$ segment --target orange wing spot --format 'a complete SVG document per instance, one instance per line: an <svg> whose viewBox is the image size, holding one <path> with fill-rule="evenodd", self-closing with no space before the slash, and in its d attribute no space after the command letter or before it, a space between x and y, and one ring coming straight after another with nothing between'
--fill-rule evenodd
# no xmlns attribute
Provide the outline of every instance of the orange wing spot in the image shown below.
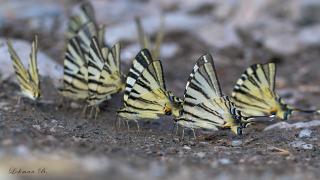
<svg viewBox="0 0 320 180"><path fill-rule="evenodd" d="M167 115L171 115L172 113L172 109L166 106L165 105L164 110L165 114Z"/></svg>
<svg viewBox="0 0 320 180"><path fill-rule="evenodd" d="M268 112L273 115L277 114L278 110L279 109L273 108Z"/></svg>

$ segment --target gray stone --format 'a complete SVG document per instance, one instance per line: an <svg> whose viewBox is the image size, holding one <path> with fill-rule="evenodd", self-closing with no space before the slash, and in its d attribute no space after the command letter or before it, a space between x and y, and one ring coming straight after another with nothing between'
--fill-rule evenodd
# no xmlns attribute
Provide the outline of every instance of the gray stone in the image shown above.
<svg viewBox="0 0 320 180"><path fill-rule="evenodd" d="M223 158L218 160L219 164L226 165L230 164L233 162L229 159L227 158Z"/></svg>
<svg viewBox="0 0 320 180"><path fill-rule="evenodd" d="M184 145L183 148L185 150L191 150L191 147L190 147L186 145Z"/></svg>
<svg viewBox="0 0 320 180"><path fill-rule="evenodd" d="M295 148L309 150L313 149L313 145L312 144L308 144L303 141L299 140L298 140L291 142L290 145L291 146Z"/></svg>
<svg viewBox="0 0 320 180"><path fill-rule="evenodd" d="M241 141L243 140L233 140L231 144L232 146L236 147L241 146L243 142Z"/></svg>
<svg viewBox="0 0 320 180"><path fill-rule="evenodd" d="M303 122L297 122L299 123L290 124L286 122L280 122L269 126L264 129L265 131L275 129L292 129L297 128L295 129L304 128L308 128L313 127L320 126L320 120L311 120L313 121Z"/></svg>
<svg viewBox="0 0 320 180"><path fill-rule="evenodd" d="M312 131L309 129L304 129L302 130L301 130L299 134L299 138L307 138L311 137L311 135Z"/></svg>
<svg viewBox="0 0 320 180"><path fill-rule="evenodd" d="M298 36L301 46L305 48L309 46L319 46L320 44L320 24L319 24L312 26L308 26L300 30Z"/></svg>
<svg viewBox="0 0 320 180"><path fill-rule="evenodd" d="M207 44L213 47L218 49L222 49L235 46L237 47L241 45L240 39L239 38L235 30L234 26L227 24L214 23L210 23L206 26L204 26L194 32L199 38Z"/></svg>
<svg viewBox="0 0 320 180"><path fill-rule="evenodd" d="M197 152L199 153L195 153L194 156L200 158L201 159L205 157L206 155L206 153L204 152Z"/></svg>
<svg viewBox="0 0 320 180"><path fill-rule="evenodd" d="M13 22L17 24L14 24L16 28L27 29L39 29L42 31L52 31L52 28L55 27L55 32L59 30L55 26L56 20L62 21L66 19L63 16L64 12L64 8L61 3L55 3L54 1L48 2L50 1L30 1L8 0L2 0L0 8L0 27L11 25ZM19 22L27 22L29 23L17 23ZM61 30L62 33L62 29Z"/></svg>
<svg viewBox="0 0 320 180"><path fill-rule="evenodd" d="M309 23L311 24L320 22L320 1L318 0L302 0L300 4L300 9L301 17L300 21L303 21L301 22L307 24Z"/></svg>

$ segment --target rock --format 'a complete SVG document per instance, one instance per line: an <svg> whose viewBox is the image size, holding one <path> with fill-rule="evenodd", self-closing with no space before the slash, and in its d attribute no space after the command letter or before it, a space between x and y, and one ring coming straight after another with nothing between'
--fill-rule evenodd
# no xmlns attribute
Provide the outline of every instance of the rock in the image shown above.
<svg viewBox="0 0 320 180"><path fill-rule="evenodd" d="M213 47L218 49L222 49L235 46L237 47L241 45L241 43L237 34L235 30L234 26L228 24L212 23L208 23L210 24L201 28L200 28L194 32L199 38L207 44Z"/></svg>
<svg viewBox="0 0 320 180"><path fill-rule="evenodd" d="M59 84L59 80L62 79L63 75L63 67L48 56L44 53L39 50L38 53L38 66L39 72L42 77L47 77L51 78L54 82L57 87ZM0 70L1 78L16 81L15 74L14 70L12 66L12 62L9 54L7 46L6 45L4 46L0 46L0 59L2 59L2 65L0 66ZM30 42L28 42L21 40L14 40L13 38L12 43L13 41L13 46L16 51L25 67L28 67L29 55L31 50L31 46ZM2 38L0 38L0 44L6 44L6 40ZM15 77L12 79L10 78Z"/></svg>
<svg viewBox="0 0 320 180"><path fill-rule="evenodd" d="M221 158L223 159L219 159L218 162L219 164L223 165L227 165L232 163L232 161L230 159L226 158Z"/></svg>
<svg viewBox="0 0 320 180"><path fill-rule="evenodd" d="M205 157L206 155L206 153L204 152L197 152L199 153L195 153L194 156L200 158L201 159Z"/></svg>
<svg viewBox="0 0 320 180"><path fill-rule="evenodd" d="M197 28L203 26L208 23L209 17L189 15L189 14L178 12L169 13L165 14L165 32L176 31L189 31L199 29ZM120 40L133 41L137 42L137 31L135 22L131 19L127 21L122 21L121 23L115 24L107 28L105 37L107 44L113 44ZM159 29L160 19L159 15L148 15L150 16L142 17L141 20L142 24L145 29L146 33L151 35L156 33Z"/></svg>
<svg viewBox="0 0 320 180"><path fill-rule="evenodd" d="M313 149L313 145L312 144L308 144L303 141L299 140L295 141L294 141L289 144L291 146L295 148L303 149L308 150L309 150Z"/></svg>
<svg viewBox="0 0 320 180"><path fill-rule="evenodd" d="M301 128L308 128L318 126L320 126L320 120L311 120L313 121L304 122L300 122L292 124L290 124L286 122L280 122L269 126L264 129L265 131L275 129L289 129L294 128L298 129Z"/></svg>
<svg viewBox="0 0 320 180"><path fill-rule="evenodd" d="M55 27L54 31L59 31L55 26L56 20L62 21L65 19L62 15L64 14L64 7L61 3L56 3L53 1L38 1L30 2L14 0L10 1L6 0L1 2L0 11L0 26L2 27L10 25L14 23L14 27L22 30L29 29L27 30L34 29L39 29L42 31L52 31L53 27ZM28 22L26 23L18 23L20 22Z"/></svg>
<svg viewBox="0 0 320 180"><path fill-rule="evenodd" d="M70 107L74 109L78 109L82 107L79 103L73 102L71 102L70 105Z"/></svg>
<svg viewBox="0 0 320 180"><path fill-rule="evenodd" d="M191 147L190 147L186 145L184 145L183 148L185 150L191 150Z"/></svg>
<svg viewBox="0 0 320 180"><path fill-rule="evenodd" d="M303 24L311 24L320 22L320 1L318 0L302 0L304 1L300 1L300 9L301 17L300 22L301 20Z"/></svg>
<svg viewBox="0 0 320 180"><path fill-rule="evenodd" d="M30 154L30 152L28 148L24 145L21 145L17 146L14 150L15 154L19 156L26 157Z"/></svg>
<svg viewBox="0 0 320 180"><path fill-rule="evenodd" d="M232 146L237 147L241 145L242 145L243 141L242 143L242 140L233 140L231 143Z"/></svg>
<svg viewBox="0 0 320 180"><path fill-rule="evenodd" d="M296 34L292 33L280 33L278 34L274 34L273 36L269 36L265 39L264 44L266 48L275 53L283 55L290 55L295 53L299 51L300 49L299 39L297 38Z"/></svg>
<svg viewBox="0 0 320 180"><path fill-rule="evenodd" d="M31 126L39 131L41 130L41 126L39 125L33 125Z"/></svg>
<svg viewBox="0 0 320 180"><path fill-rule="evenodd" d="M167 172L166 166L164 166L164 165L157 162L152 162L150 165L149 172L152 176L156 177L160 177L165 175Z"/></svg>
<svg viewBox="0 0 320 180"><path fill-rule="evenodd" d="M299 138L307 138L311 137L311 135L312 131L309 129L304 129L302 130L301 130L299 134Z"/></svg>
<svg viewBox="0 0 320 180"><path fill-rule="evenodd" d="M1 110L5 110L6 111L10 109L9 107L9 103L7 102L2 101L1 103L0 101L0 108ZM1 68L1 67L0 66L0 68Z"/></svg>
<svg viewBox="0 0 320 180"><path fill-rule="evenodd" d="M141 49L139 44L138 43L134 43L121 50L121 60L126 63L129 64L131 64L133 59L136 55ZM164 61L174 56L179 50L179 48L177 44L175 43L162 43L160 50L160 57L162 61Z"/></svg>
<svg viewBox="0 0 320 180"><path fill-rule="evenodd" d="M319 46L320 44L320 24L319 24L312 26L308 26L304 28L301 29L298 35L299 41L302 47L307 48L305 47L314 46Z"/></svg>

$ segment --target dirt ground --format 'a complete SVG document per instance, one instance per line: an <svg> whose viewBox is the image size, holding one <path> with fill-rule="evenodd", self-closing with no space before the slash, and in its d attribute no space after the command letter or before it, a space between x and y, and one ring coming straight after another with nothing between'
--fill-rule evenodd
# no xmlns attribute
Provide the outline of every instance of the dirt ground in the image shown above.
<svg viewBox="0 0 320 180"><path fill-rule="evenodd" d="M242 137L234 135L228 130L212 132L197 131L195 140L191 133L181 140L181 130L177 135L172 131L173 125L171 118L165 117L159 120L150 122L139 121L141 129L137 131L135 123L130 123L130 128L123 124L116 126L116 109L121 107L122 95L117 95L101 106L102 111L96 120L86 118L81 112L86 103L76 102L71 102L61 97L48 79L44 79L42 84L43 102L34 103L24 99L17 106L17 98L18 86L12 83L4 82L0 84L0 96L1 100L0 117L0 154L3 159L8 159L3 164L2 168L17 168L22 167L28 169L46 167L47 174L24 174L23 179L60 179L64 179L70 176L76 179L106 179L239 179L317 179L320 175L320 152L319 147L320 127L312 128L312 136L302 140L314 146L310 149L296 148L289 144L300 139L298 135L301 129L278 130L262 131L261 127L246 128ZM253 59L257 61L245 61L243 49L229 49L214 54L218 74L225 93L229 95L235 81L245 69L249 65L256 62L266 62L273 57L279 65L277 77L279 93L289 102L299 107L306 108L319 106L319 83L320 73L317 69L320 65L320 53L318 48L310 48L298 54L287 57L278 56L258 47L246 47L254 49ZM210 48L188 34L178 33L166 34L166 41L178 41L181 48L180 52L174 57L163 61L168 88L174 91L177 95L182 96L187 78L197 58L205 51L211 52ZM73 169L55 170L54 161L63 167L64 163L71 155L79 158L92 157L95 161L93 171L88 170L87 166ZM320 118L316 116L296 116L289 122L308 121ZM33 162L43 160L47 162L39 166ZM9 180L19 177L9 173ZM91 161L80 161L89 166ZM10 169L2 169L5 175ZM66 159L60 154L69 154ZM48 49L48 54L55 54Z"/></svg>

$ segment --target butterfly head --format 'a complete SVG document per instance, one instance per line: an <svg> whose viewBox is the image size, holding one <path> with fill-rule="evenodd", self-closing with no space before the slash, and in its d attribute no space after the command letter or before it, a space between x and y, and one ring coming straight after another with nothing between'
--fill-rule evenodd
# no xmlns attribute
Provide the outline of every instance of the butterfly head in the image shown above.
<svg viewBox="0 0 320 180"><path fill-rule="evenodd" d="M232 132L233 132L238 135L242 135L242 129L245 128L245 123L244 125L243 121L244 123L243 118L240 114L230 114L230 116L225 119L226 123L225 126L230 128Z"/></svg>
<svg viewBox="0 0 320 180"><path fill-rule="evenodd" d="M178 117L180 114L180 112L182 108L182 104L183 102L181 98L174 96L172 92L170 91L166 92L168 93L169 102L166 106L170 107L171 111L171 112L170 116L172 114L176 117Z"/></svg>
<svg viewBox="0 0 320 180"><path fill-rule="evenodd" d="M288 119L292 113L292 108L287 105L282 99L280 96L277 100L277 102L278 102L276 107L275 107L270 110L270 115L273 115L279 118L284 120L288 120Z"/></svg>

